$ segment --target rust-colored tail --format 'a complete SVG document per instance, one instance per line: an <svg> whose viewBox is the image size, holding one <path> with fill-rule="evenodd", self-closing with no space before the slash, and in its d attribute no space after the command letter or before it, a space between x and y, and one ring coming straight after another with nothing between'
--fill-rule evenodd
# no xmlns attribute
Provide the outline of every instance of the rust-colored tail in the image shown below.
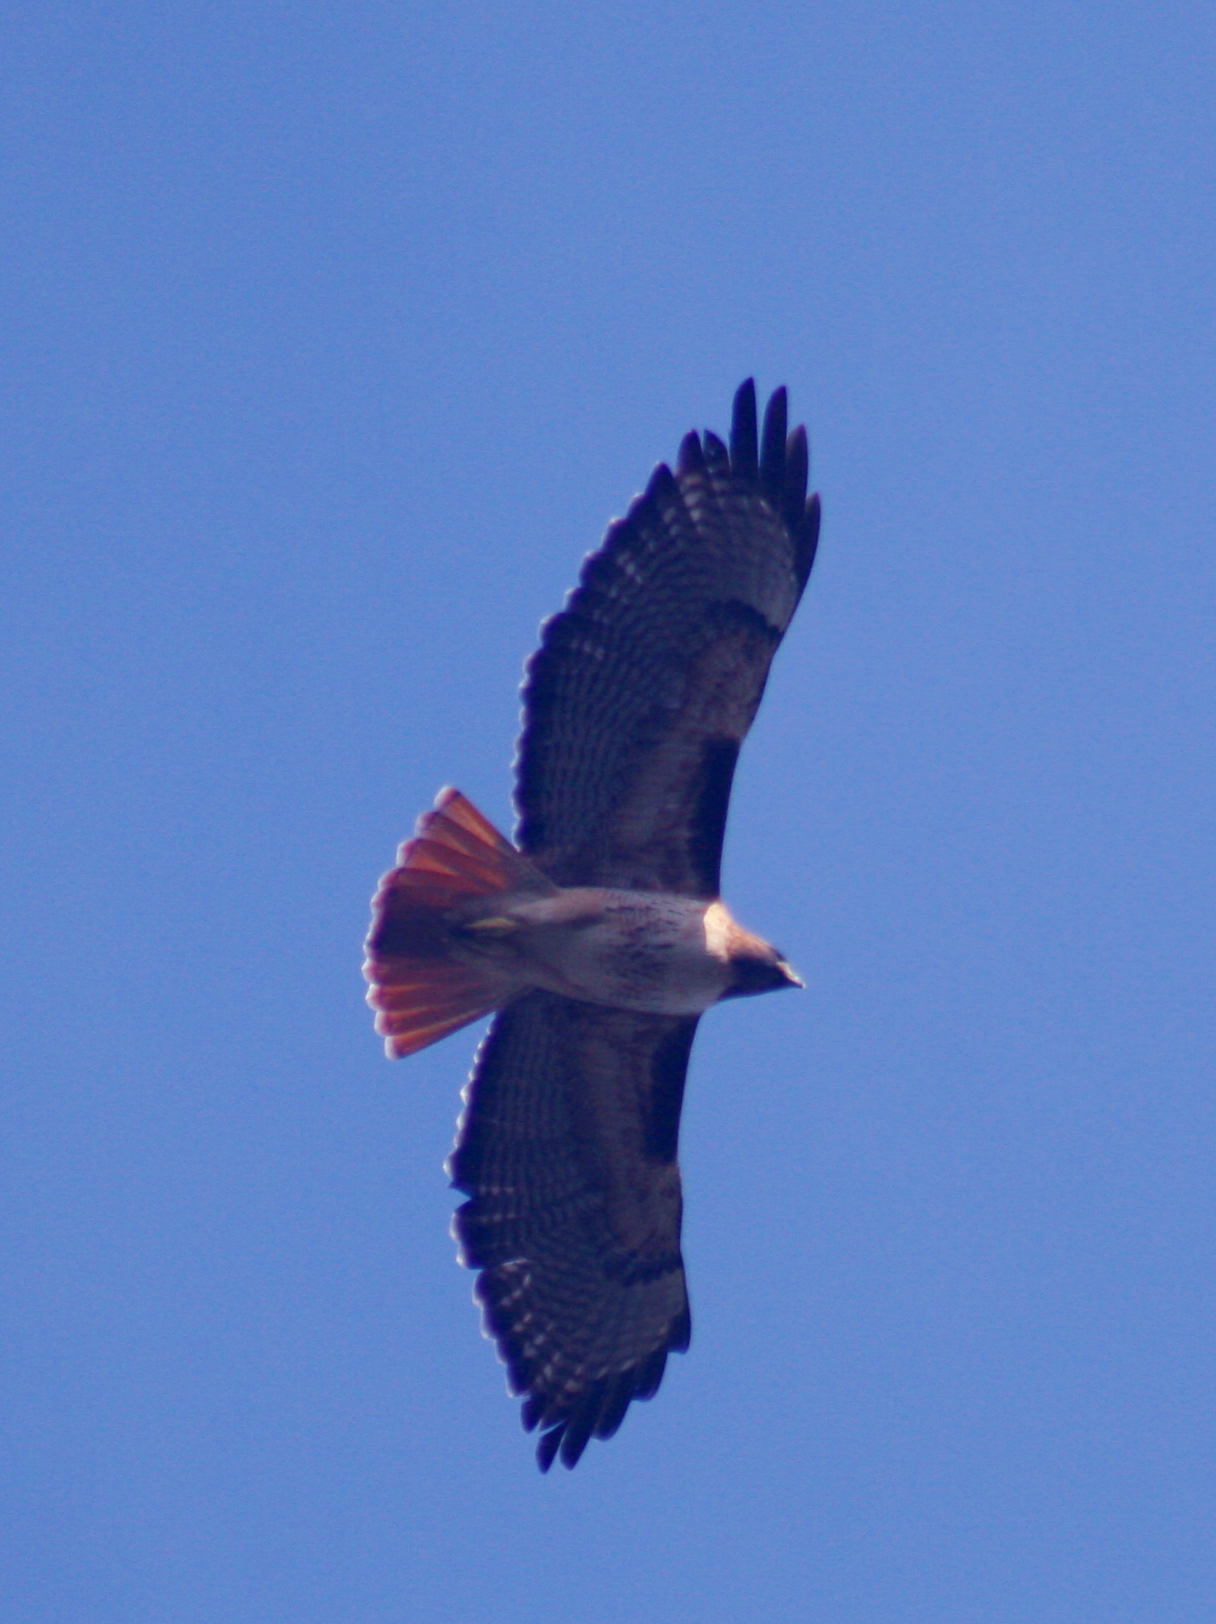
<svg viewBox="0 0 1216 1624"><path fill-rule="evenodd" d="M377 1010L376 1025L390 1057L402 1057L420 1050L508 1002L522 988L491 963L478 963L475 956L454 952L449 913L473 900L501 893L547 893L557 889L455 789L447 788L437 798L434 810L421 814L414 838L401 846L397 867L384 876L374 900L364 973L371 984L367 1000Z"/></svg>

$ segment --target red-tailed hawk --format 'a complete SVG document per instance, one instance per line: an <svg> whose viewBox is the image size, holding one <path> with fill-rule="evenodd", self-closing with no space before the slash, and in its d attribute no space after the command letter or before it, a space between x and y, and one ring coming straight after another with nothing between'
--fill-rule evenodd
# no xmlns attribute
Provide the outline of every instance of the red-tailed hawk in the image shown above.
<svg viewBox="0 0 1216 1624"><path fill-rule="evenodd" d="M455 790L443 791L375 895L365 971L389 1055L408 1055L491 1011L499 1011L476 1059L448 1172L468 1198L453 1220L463 1263L479 1272L475 1291L530 1430L539 1426L538 1463L575 1465L591 1436L610 1438L632 1401L656 1393L669 1352L688 1348L690 1321L680 1243L681 1195L676 1153L685 1073L699 1016L712 1002L800 983L779 952L735 923L718 897L720 858L735 761L813 564L819 529L819 498L807 498L808 450L802 427L787 438L785 389L771 396L758 446L755 388L749 379L736 394L729 450L713 433L685 437L674 474L663 464L585 566L564 610L547 622L524 682L524 724L517 757L517 847L510 844Z"/></svg>

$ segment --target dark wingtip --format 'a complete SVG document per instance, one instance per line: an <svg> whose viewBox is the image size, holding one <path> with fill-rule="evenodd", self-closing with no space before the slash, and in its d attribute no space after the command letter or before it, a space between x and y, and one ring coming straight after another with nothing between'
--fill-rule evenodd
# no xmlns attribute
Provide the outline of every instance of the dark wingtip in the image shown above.
<svg viewBox="0 0 1216 1624"><path fill-rule="evenodd" d="M544 1417L548 1404L547 1398L541 1395L533 1393L525 1401L521 1410L521 1421L525 1431L532 1432Z"/></svg>
<svg viewBox="0 0 1216 1624"><path fill-rule="evenodd" d="M666 1343L654 1351L638 1368L635 1380L635 1398L640 1401L649 1400L656 1394L660 1386L667 1361L668 1349Z"/></svg>
<svg viewBox="0 0 1216 1624"><path fill-rule="evenodd" d="M734 397L730 441L730 459L732 472L743 477L755 478L758 463L757 436L757 411L754 379L748 378L739 387Z"/></svg>
<svg viewBox="0 0 1216 1624"><path fill-rule="evenodd" d="M684 438L680 444L677 461L677 474L694 474L704 469L704 457L699 436L695 431L691 431Z"/></svg>
<svg viewBox="0 0 1216 1624"><path fill-rule="evenodd" d="M804 515L809 467L809 454L806 431L803 426L798 426L789 437L786 449L786 463L783 502L783 516L787 528L792 535L796 534L802 522Z"/></svg>
<svg viewBox="0 0 1216 1624"><path fill-rule="evenodd" d="M572 1469L580 1459L591 1436L602 1402L602 1394L598 1392L591 1394L565 1427L560 1452L562 1463L567 1469Z"/></svg>
<svg viewBox="0 0 1216 1624"><path fill-rule="evenodd" d="M654 469L644 495L645 500L662 503L669 502L674 495L678 495L678 488L670 467L661 461Z"/></svg>
<svg viewBox="0 0 1216 1624"><path fill-rule="evenodd" d="M552 1465L566 1429L564 1423L560 1423L543 1434L538 1441L536 1456L539 1468L542 1473L547 1473Z"/></svg>
<svg viewBox="0 0 1216 1624"><path fill-rule="evenodd" d="M729 468L729 454L725 445L718 436L707 430L704 436L704 454L707 465L714 470L725 470Z"/></svg>
<svg viewBox="0 0 1216 1624"><path fill-rule="evenodd" d="M767 493L779 498L783 492L785 479L787 427L787 391L783 385L773 393L765 410L760 465L761 482Z"/></svg>
<svg viewBox="0 0 1216 1624"><path fill-rule="evenodd" d="M606 1440L614 1436L622 1422L634 1395L635 1387L635 1372L631 1369L622 1373L608 1392L594 1429L594 1434L598 1439Z"/></svg>
<svg viewBox="0 0 1216 1624"><path fill-rule="evenodd" d="M818 545L821 517L820 496L816 493L807 501L804 516L795 534L795 544L796 548L795 565L801 585L805 586L813 565Z"/></svg>

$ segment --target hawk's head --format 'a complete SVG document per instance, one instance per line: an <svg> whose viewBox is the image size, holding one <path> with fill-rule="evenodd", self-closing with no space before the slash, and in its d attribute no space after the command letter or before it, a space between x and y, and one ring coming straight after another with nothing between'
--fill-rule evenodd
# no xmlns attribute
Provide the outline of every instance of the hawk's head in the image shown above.
<svg viewBox="0 0 1216 1624"><path fill-rule="evenodd" d="M759 951L751 950L731 958L732 979L720 998L749 996L786 987L802 988L804 984L779 951L755 939Z"/></svg>
<svg viewBox="0 0 1216 1624"><path fill-rule="evenodd" d="M705 912L706 944L710 952L726 962L730 976L720 999L754 995L786 987L800 987L804 985L780 951L739 925L720 901L715 901Z"/></svg>

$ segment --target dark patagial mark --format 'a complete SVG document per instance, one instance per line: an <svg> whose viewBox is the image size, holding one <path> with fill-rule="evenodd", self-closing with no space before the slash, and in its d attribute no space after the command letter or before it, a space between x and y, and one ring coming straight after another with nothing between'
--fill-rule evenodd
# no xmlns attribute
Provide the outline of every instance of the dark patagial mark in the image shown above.
<svg viewBox="0 0 1216 1624"><path fill-rule="evenodd" d="M721 855L732 784L740 746L738 740L727 737L712 737L705 741L694 790L694 814L691 821L689 859L703 895L713 897L719 894Z"/></svg>
<svg viewBox="0 0 1216 1624"><path fill-rule="evenodd" d="M679 1127L684 1087L691 1048L697 1026L697 1017L681 1021L655 1049L651 1062L651 1093L645 1145L647 1155L664 1163L672 1163L677 1156Z"/></svg>

